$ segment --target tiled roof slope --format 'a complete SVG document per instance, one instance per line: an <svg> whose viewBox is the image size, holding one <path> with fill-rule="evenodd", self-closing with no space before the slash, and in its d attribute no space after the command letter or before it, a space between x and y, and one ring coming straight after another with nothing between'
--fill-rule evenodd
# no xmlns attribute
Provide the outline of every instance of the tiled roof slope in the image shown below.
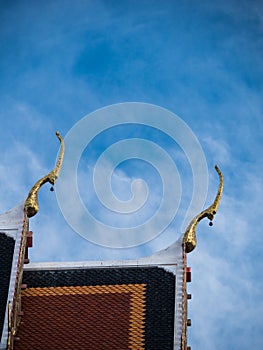
<svg viewBox="0 0 263 350"><path fill-rule="evenodd" d="M1 215L0 216L0 349L7 349L9 331L10 331L8 323L12 321L9 318L8 305L9 303L10 310L15 309L19 306L14 304L20 300L16 296L19 292L21 280L19 280L19 276L22 277L22 271L24 252L22 252L23 240L23 236L25 236L25 226L26 226L24 210L24 205L22 204L17 207ZM13 316L16 316L16 311Z"/></svg>
<svg viewBox="0 0 263 350"><path fill-rule="evenodd" d="M22 291L22 306L23 316L17 335L18 339L14 345L14 350L40 349L77 350L129 350L181 350L184 327L182 320L184 312L183 307L185 291L183 278L184 272L184 263L181 244L177 244L176 249L147 258L131 261L92 262L72 263L29 264L24 270L23 283L27 285L26 289Z"/></svg>
<svg viewBox="0 0 263 350"><path fill-rule="evenodd" d="M24 271L24 282L28 286L22 293L23 323L20 327L18 334L19 340L16 344L15 349L79 349L95 350L104 349L153 349L172 350L174 333L174 313L175 277L173 273L157 267L137 267L133 268L84 269L80 270L48 271Z"/></svg>

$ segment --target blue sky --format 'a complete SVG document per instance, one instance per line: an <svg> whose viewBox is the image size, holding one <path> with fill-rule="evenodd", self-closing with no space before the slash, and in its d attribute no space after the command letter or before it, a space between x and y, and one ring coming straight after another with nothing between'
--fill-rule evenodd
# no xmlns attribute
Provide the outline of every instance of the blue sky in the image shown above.
<svg viewBox="0 0 263 350"><path fill-rule="evenodd" d="M193 295L189 310L193 325L189 332L189 342L193 349L241 349L261 348L263 343L262 320L263 305L260 272L263 268L261 223L262 175L262 108L263 4L259 1L163 1L76 1L27 1L0 1L0 116L1 120L0 209L2 213L24 200L33 183L53 168L58 146L54 132L58 129L63 137L84 116L100 108L116 103L134 101L159 105L177 114L188 124L200 142L206 157L209 173L208 204L217 190L217 178L213 166L218 163L225 176L224 196L212 229L203 221L198 230L198 247L188 257L193 273L193 281L189 288ZM170 228L169 234L138 249L112 250L91 244L72 231L62 216L54 194L44 187L40 194L40 213L29 222L34 232L34 247L31 251L31 261L65 261L133 257L148 254L171 243L173 233L178 236L182 214L189 202L191 175L188 164L177 145L164 135L148 128L118 129L100 136L85 151L80 163L80 185L89 179L94 161L104 147L123 137L143 137L158 143L174 160L182 177L182 202L178 214L178 219ZM126 164L118 169L113 187L119 197L125 200L131 179L139 175L142 163L138 162L132 165ZM151 167L143 167L145 179L150 187L160 180ZM88 185L80 190L88 203L90 199ZM155 200L162 192L158 189L149 197L154 203L149 212L154 208ZM96 203L91 201L94 205L92 209L96 213Z"/></svg>

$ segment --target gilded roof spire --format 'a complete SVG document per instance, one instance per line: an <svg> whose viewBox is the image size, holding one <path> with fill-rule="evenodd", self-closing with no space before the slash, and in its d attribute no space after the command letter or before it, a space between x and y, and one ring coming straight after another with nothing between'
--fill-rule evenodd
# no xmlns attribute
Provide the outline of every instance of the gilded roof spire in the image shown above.
<svg viewBox="0 0 263 350"><path fill-rule="evenodd" d="M222 194L223 190L224 183L224 179L222 174L218 166L214 166L219 176L220 181L218 189L217 194L213 203L213 204L206 209L204 210L193 219L188 226L184 235L183 241L183 245L186 253L188 253L192 251L196 246L196 229L197 225L203 218L207 217L210 221L210 225L212 226L212 221L214 218L214 216L217 212Z"/></svg>
<svg viewBox="0 0 263 350"><path fill-rule="evenodd" d="M60 135L59 132L56 132L56 136L57 136L59 140L61 145L59 154L57 162L53 170L48 174L35 183L35 184L30 191L27 198L25 202L25 209L26 213L29 218L35 216L38 211L39 207L38 202L38 192L42 185L43 185L48 182L52 185L54 185L57 178L58 178L62 165L64 154L64 141ZM52 187L51 190L53 189Z"/></svg>

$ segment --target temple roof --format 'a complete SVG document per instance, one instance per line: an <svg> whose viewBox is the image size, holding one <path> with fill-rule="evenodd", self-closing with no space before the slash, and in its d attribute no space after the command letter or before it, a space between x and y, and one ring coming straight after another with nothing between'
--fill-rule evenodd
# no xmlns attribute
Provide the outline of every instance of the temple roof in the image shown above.
<svg viewBox="0 0 263 350"><path fill-rule="evenodd" d="M184 312L183 308L185 293L184 273L185 263L183 256L182 243L178 242L166 250L155 254L150 257L134 260L63 263L32 263L24 267L23 283L27 287L21 291L23 317L17 333L17 340L14 346L15 350L36 348L61 349L109 349L148 349L177 350L182 349L182 336L185 331L182 320Z"/></svg>
<svg viewBox="0 0 263 350"><path fill-rule="evenodd" d="M0 349L15 350L40 349L56 349L123 350L127 349L164 350L187 350L187 327L189 323L187 319L187 296L186 282L190 281L188 269L186 265L186 254L196 247L196 227L204 217L213 220L218 208L223 189L223 177L221 171L216 167L220 180L217 194L212 205L193 218L183 236L171 246L149 257L132 260L91 261L72 263L36 263L25 265L28 261L28 248L32 246L32 232L28 230L28 219L38 212L38 192L41 186L48 182L53 185L60 171L64 153L64 141L57 132L61 147L55 168L48 174L36 182L29 193L25 203L0 216L0 332L1 338Z"/></svg>
<svg viewBox="0 0 263 350"><path fill-rule="evenodd" d="M174 323L175 274L158 267L145 267L125 268L102 268L47 271L25 271L24 280L28 287L22 293L23 323L20 327L17 335L20 339L15 345L14 350L39 348L58 349L87 349L91 350L102 349L173 349Z"/></svg>
<svg viewBox="0 0 263 350"><path fill-rule="evenodd" d="M185 349L186 329L186 260L181 238L168 248L149 257L132 260L110 261L94 261L59 263L30 263L26 265L28 247L32 245L32 233L28 231L28 220L22 204L16 208L0 216L1 282L0 301L1 349L19 350L36 349L109 349L147 349L178 350Z"/></svg>

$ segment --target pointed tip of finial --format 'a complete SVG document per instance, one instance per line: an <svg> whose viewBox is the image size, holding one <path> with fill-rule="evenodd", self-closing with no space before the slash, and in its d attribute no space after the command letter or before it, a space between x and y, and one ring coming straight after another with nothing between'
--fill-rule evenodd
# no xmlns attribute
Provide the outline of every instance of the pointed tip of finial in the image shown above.
<svg viewBox="0 0 263 350"><path fill-rule="evenodd" d="M222 174L220 169L217 164L216 166L215 164L215 169L219 175Z"/></svg>

